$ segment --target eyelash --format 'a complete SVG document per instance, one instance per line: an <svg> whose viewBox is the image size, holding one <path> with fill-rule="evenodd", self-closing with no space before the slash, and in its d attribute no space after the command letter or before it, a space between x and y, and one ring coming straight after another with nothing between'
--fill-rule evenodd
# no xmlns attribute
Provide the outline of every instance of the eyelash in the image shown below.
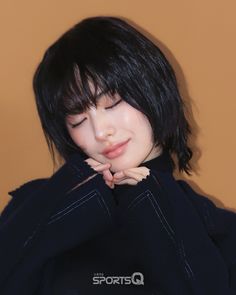
<svg viewBox="0 0 236 295"><path fill-rule="evenodd" d="M117 105L123 100L121 99L119 100L114 104L109 107L105 108L106 109L111 109L115 107Z"/></svg>
<svg viewBox="0 0 236 295"><path fill-rule="evenodd" d="M111 109L118 105L122 100L123 99L121 99L116 102L116 103L109 107L104 108L106 109ZM85 117L81 122L75 124L71 124L71 127L74 128L82 124L86 119Z"/></svg>

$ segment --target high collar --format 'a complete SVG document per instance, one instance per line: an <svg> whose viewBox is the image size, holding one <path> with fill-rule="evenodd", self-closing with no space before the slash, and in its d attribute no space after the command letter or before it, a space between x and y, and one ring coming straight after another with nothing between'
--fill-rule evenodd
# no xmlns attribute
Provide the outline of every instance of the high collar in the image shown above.
<svg viewBox="0 0 236 295"><path fill-rule="evenodd" d="M144 166L152 170L160 171L163 172L167 172L172 173L174 168L174 163L170 155L167 151L163 151L162 154L155 158L145 162L141 163L138 167ZM115 196L116 197L126 192L126 190L130 188L130 185L126 184L122 184L124 185L116 185L114 189L113 188L113 192Z"/></svg>
<svg viewBox="0 0 236 295"><path fill-rule="evenodd" d="M138 167L144 166L150 169L151 169L164 172L168 172L172 173L174 168L174 163L170 155L167 151L163 151L162 154L148 161L141 163Z"/></svg>

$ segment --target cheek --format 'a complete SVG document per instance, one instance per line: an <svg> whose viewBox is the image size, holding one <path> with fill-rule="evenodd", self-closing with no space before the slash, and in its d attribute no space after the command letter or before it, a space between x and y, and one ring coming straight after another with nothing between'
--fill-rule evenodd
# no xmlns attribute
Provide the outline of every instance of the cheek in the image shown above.
<svg viewBox="0 0 236 295"><path fill-rule="evenodd" d="M137 124L140 124L140 120L141 120L139 113L136 109L131 106L127 104L126 104L122 111L122 120L121 120L119 115L119 122L122 124L131 128L133 128L137 126Z"/></svg>
<svg viewBox="0 0 236 295"><path fill-rule="evenodd" d="M140 112L134 108L130 106L128 106L123 112L122 117L122 121L124 125L129 127L132 131L138 135L142 136L144 138L151 138L152 130L151 126L148 119L147 119L145 115L144 115Z"/></svg>
<svg viewBox="0 0 236 295"><path fill-rule="evenodd" d="M90 138L89 136L85 136L84 132L82 132L78 130L74 129L76 130L70 130L69 132L70 136L75 144L79 147L84 151L87 151L88 147L91 146L91 142L90 144L89 139Z"/></svg>

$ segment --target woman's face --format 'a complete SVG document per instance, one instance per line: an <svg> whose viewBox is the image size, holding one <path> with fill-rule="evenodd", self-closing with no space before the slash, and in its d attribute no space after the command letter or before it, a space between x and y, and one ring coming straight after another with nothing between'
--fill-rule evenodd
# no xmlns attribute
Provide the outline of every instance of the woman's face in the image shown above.
<svg viewBox="0 0 236 295"><path fill-rule="evenodd" d="M101 163L111 163L110 171L115 172L125 169L137 167L144 162L152 159L161 154L161 147L154 147L152 139L152 128L147 118L140 112L127 103L116 93L112 99L107 95L102 95L98 100L97 107L92 107L82 114L70 115L66 117L66 125L69 133L74 143L82 149L88 156Z"/></svg>

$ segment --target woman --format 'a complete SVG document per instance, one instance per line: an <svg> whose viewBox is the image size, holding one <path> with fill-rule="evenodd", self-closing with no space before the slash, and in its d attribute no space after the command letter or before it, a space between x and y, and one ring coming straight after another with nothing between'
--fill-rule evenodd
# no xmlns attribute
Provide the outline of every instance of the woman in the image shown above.
<svg viewBox="0 0 236 295"><path fill-rule="evenodd" d="M236 215L232 212L218 208L209 200L193 191L186 182L175 180L172 174L175 167L171 154L177 157L177 168L190 174L192 152L187 143L191 130L184 113L184 105L179 93L173 69L159 48L125 21L114 17L92 17L83 20L60 37L46 52L35 73L33 83L38 111L49 148L55 162L55 149L66 162L51 178L34 180L11 192L13 198L0 217L0 280L1 294L97 294L200 294L236 294L236 229Z"/></svg>

